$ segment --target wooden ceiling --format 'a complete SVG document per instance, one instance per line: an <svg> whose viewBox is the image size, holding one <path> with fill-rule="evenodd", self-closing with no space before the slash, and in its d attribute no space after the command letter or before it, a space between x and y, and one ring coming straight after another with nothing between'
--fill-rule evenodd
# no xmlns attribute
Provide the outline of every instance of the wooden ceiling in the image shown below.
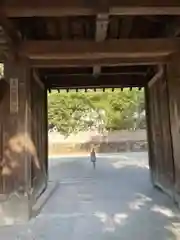
<svg viewBox="0 0 180 240"><path fill-rule="evenodd" d="M96 16L95 16L57 17L49 17L15 18L11 19L14 25L20 32L22 39L35 40L80 40L85 39L90 40L94 40L96 35ZM176 21L176 18L173 16L158 16L154 17L146 16L109 16L107 26L106 35L104 40L112 39L135 38L154 38L165 37L169 34L167 30L169 25ZM107 20L101 20L102 24Z"/></svg>
<svg viewBox="0 0 180 240"><path fill-rule="evenodd" d="M145 86L150 79L152 72L155 73L156 66L168 62L172 55L179 51L180 21L180 0L87 0L43 0L33 0L29 1L21 0L3 0L0 6L0 23L4 36L1 36L0 45L1 52L7 57L9 53L13 54L22 58L28 58L32 68L35 70L40 80L44 82L47 87L61 88L65 88L66 84L73 88L91 86L92 88L100 86L107 87L128 86ZM6 43L9 47L4 48Z"/></svg>
<svg viewBox="0 0 180 240"><path fill-rule="evenodd" d="M48 89L63 89L70 88L74 89L81 88L79 89L94 88L112 88L135 87L144 87L147 80L152 78L156 71L153 67L147 66L115 66L111 67L101 67L101 73L98 75L93 75L93 67L76 67L66 68L68 67L53 69L42 69L44 68L38 70L38 74L43 82L44 82Z"/></svg>

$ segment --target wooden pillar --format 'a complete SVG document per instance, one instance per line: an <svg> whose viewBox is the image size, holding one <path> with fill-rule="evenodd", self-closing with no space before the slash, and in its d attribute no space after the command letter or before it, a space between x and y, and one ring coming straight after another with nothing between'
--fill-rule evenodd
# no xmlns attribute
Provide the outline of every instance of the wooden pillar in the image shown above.
<svg viewBox="0 0 180 240"><path fill-rule="evenodd" d="M1 191L1 198L2 196L4 201L0 203L0 210L1 214L0 219L0 224L10 224L16 222L20 222L29 219L31 207L31 201L30 197L31 193L31 183L30 178L31 174L31 170L30 166L31 158L35 153L35 146L31 140L30 131L31 126L29 121L30 113L29 103L30 99L29 89L30 85L30 70L28 61L24 60L15 61L9 58L4 64L5 70L5 79L6 87L3 93L0 104L1 104L0 112L1 124L1 163L0 176L3 185Z"/></svg>
<svg viewBox="0 0 180 240"><path fill-rule="evenodd" d="M48 143L47 128L47 92L45 87L38 77L34 70L30 68L29 62L25 59L14 60L8 59L5 63L5 79L0 84L0 167L0 224L7 224L6 219L11 219L10 223L26 221L30 218L31 214L32 206L36 203L37 199L46 188L47 187L48 173L48 151L47 147Z"/></svg>

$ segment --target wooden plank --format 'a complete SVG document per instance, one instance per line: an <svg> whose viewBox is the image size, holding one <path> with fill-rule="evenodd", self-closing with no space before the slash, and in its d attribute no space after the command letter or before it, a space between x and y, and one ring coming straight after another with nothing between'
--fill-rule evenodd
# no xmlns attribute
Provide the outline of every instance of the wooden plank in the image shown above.
<svg viewBox="0 0 180 240"><path fill-rule="evenodd" d="M99 12L103 12L109 10L109 14L122 15L180 15L180 2L177 0L144 0L121 0L123 1L115 0L107 1L105 2L100 0L98 1L66 0L67 1L50 0L52 1L44 0L45 1L37 0L26 1L22 0L4 0L4 7L6 14L10 17L19 17L19 16L23 17L46 16L83 15L95 15Z"/></svg>
<svg viewBox="0 0 180 240"><path fill-rule="evenodd" d="M122 39L120 40L108 40L103 42L87 41L24 41L21 46L20 50L21 54L25 55L31 59L70 59L74 58L79 59L93 59L116 58L144 58L165 57L175 53L179 51L180 41L177 39Z"/></svg>
<svg viewBox="0 0 180 240"><path fill-rule="evenodd" d="M81 66L86 67L90 67L94 65L109 66L136 65L154 65L161 64L161 63L165 64L169 62L169 57L155 56L150 58L148 57L136 57L126 58L122 57L116 58L112 58L92 59L80 59L76 58L72 59L33 59L30 62L32 67L41 68L50 68L69 67L77 67Z"/></svg>
<svg viewBox="0 0 180 240"><path fill-rule="evenodd" d="M46 80L44 81L47 88L84 88L88 87L93 88L112 87L116 88L123 87L141 87L145 86L147 82L147 78L145 76L141 75L137 75L117 74L110 74L102 75L102 74L96 77L92 75L84 74L85 75L79 74L75 74L73 75L62 75L56 76L58 75L52 76L46 76Z"/></svg>

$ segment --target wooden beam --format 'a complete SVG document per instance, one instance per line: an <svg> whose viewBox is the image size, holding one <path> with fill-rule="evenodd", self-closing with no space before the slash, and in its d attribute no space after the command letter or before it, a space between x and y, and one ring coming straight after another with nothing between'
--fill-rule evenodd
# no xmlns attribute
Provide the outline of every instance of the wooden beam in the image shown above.
<svg viewBox="0 0 180 240"><path fill-rule="evenodd" d="M147 16L156 15L180 15L180 4L179 0L131 0L121 0L123 1L116 0L112 0L111 2L110 9L110 13L114 15L149 15Z"/></svg>
<svg viewBox="0 0 180 240"><path fill-rule="evenodd" d="M66 59L34 59L30 61L31 66L37 68L51 68L70 67L91 67L96 64L96 65L105 66L120 66L125 65L129 66L134 65L150 65L165 64L169 62L170 62L170 58L168 57L155 56L155 57L148 58L150 57L144 57L122 58L124 57L118 58L113 58L93 59Z"/></svg>
<svg viewBox="0 0 180 240"><path fill-rule="evenodd" d="M20 53L32 59L80 59L90 59L102 61L106 58L122 58L126 59L141 58L141 62L145 58L150 59L156 57L166 57L179 51L180 41L177 39L125 39L121 40L108 40L103 42L85 41L27 41L23 42L21 46Z"/></svg>
<svg viewBox="0 0 180 240"><path fill-rule="evenodd" d="M102 74L104 75L107 74L125 74L142 75L147 75L147 73L153 70L154 69L153 65L152 67L148 66L143 66L139 65L141 66L127 66L107 67L103 68ZM85 74L92 74L92 68L90 67L60 67L62 68L40 69L39 68L39 72L40 76L45 75L54 75L52 76L61 75L66 75ZM152 77L152 75L148 74L149 75L148 76Z"/></svg>
<svg viewBox="0 0 180 240"><path fill-rule="evenodd" d="M151 78L153 79L150 79L150 81L148 83L149 88L150 87L158 80L163 76L164 72L163 66L161 64L159 67L158 65L158 70L156 74Z"/></svg>
<svg viewBox="0 0 180 240"><path fill-rule="evenodd" d="M104 75L102 74L96 77L92 75L84 74L77 74L73 75L69 75L49 76L51 77L46 76L46 80L44 82L46 87L49 88L64 88L62 89L71 88L75 88L73 89L80 88L112 88L131 87L144 87L146 84L148 79L145 76L141 75L130 75L124 74L126 75L120 74L106 74Z"/></svg>
<svg viewBox="0 0 180 240"><path fill-rule="evenodd" d="M16 48L17 50L17 46L20 44L21 40L20 35L13 25L13 23L9 20L4 11L0 8L0 26L3 30L5 35L6 40L10 47Z"/></svg>
<svg viewBox="0 0 180 240"><path fill-rule="evenodd" d="M3 3L5 11L8 17L23 17L46 16L55 16L86 15L92 15L109 10L109 14L122 15L180 15L180 0L122 0L121 1L117 0L105 1L99 0L93 1L71 0L62 1L56 0L43 0L45 1L37 0L4 0Z"/></svg>

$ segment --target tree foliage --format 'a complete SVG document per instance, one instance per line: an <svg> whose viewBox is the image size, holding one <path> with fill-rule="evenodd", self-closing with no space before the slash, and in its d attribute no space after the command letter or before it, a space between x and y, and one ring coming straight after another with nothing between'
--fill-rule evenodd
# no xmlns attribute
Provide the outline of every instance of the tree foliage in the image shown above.
<svg viewBox="0 0 180 240"><path fill-rule="evenodd" d="M49 113L49 122L50 126L56 126L59 131L64 135L68 135L75 132L86 130L101 123L106 130L112 130L129 129L140 126L143 127L145 123L145 119L140 119L140 114L144 109L144 92L136 89L129 91L129 88L122 91L120 89L116 89L115 92L108 90L105 92L102 91L94 92L91 91L86 93L82 92L74 93L76 92L68 92L70 93L62 92L60 93L54 92L48 95Z"/></svg>

